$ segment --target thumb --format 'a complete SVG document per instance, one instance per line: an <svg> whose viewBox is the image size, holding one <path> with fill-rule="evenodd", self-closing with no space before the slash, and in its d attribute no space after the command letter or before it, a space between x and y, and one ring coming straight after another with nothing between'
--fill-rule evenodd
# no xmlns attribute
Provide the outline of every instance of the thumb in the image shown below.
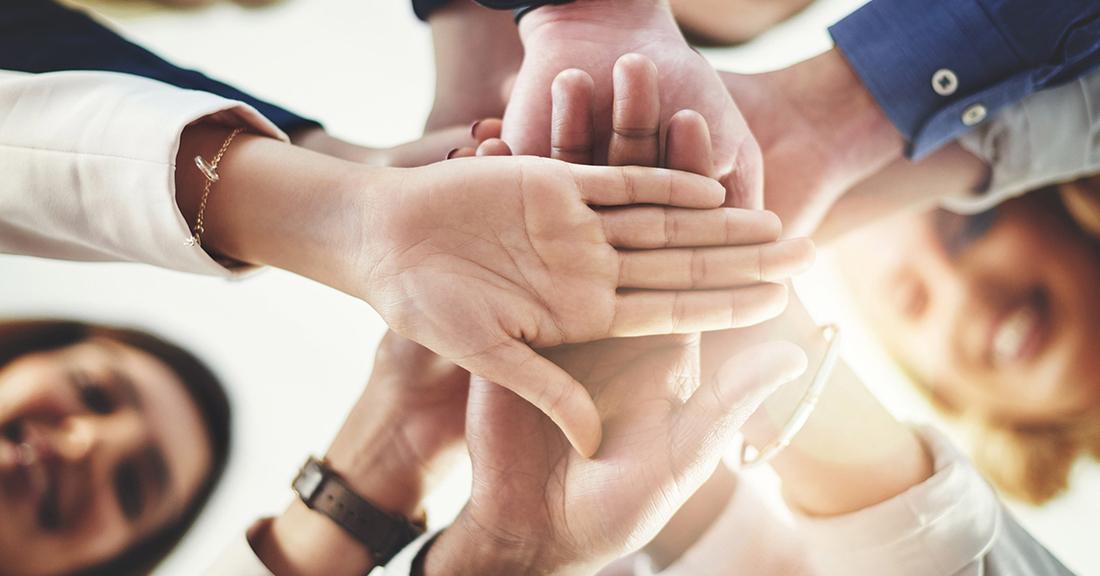
<svg viewBox="0 0 1100 576"><path fill-rule="evenodd" d="M591 457L599 447L602 435L601 421L596 407L586 389L559 366L538 354L522 341L509 340L457 363L472 373L494 382L514 392L532 404L545 414L559 427L576 450L585 457Z"/></svg>
<svg viewBox="0 0 1100 576"><path fill-rule="evenodd" d="M711 380L700 387L686 403L683 421L691 428L683 435L684 447L692 452L703 450L723 451L734 434L779 387L797 378L805 371L807 363L806 355L799 347L787 342L771 342L750 347L726 361Z"/></svg>

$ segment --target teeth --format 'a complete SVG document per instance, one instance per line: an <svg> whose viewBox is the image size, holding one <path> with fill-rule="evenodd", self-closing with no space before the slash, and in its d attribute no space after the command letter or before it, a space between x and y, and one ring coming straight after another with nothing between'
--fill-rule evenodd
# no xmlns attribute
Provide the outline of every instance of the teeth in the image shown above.
<svg viewBox="0 0 1100 576"><path fill-rule="evenodd" d="M1019 308L1001 323L993 339L993 361L999 365L1018 359L1025 344L1037 321L1037 314L1031 306L1024 306Z"/></svg>

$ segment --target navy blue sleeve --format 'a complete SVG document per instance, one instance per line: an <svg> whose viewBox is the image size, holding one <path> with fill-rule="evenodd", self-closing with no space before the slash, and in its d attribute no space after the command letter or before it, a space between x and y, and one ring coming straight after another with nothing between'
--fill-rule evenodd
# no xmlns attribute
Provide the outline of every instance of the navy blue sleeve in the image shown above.
<svg viewBox="0 0 1100 576"><path fill-rule="evenodd" d="M908 155L915 160L924 157L1005 107L1019 101L1034 92L1078 78L1100 64L1100 0L873 0L829 29L837 45L893 123L909 143Z"/></svg>
<svg viewBox="0 0 1100 576"><path fill-rule="evenodd" d="M123 38L82 12L64 7L51 0L3 0L0 9L0 69L38 73L72 70L107 71L124 73L153 79L182 88L204 91L249 104L282 130L288 134L303 128L320 126L317 122L300 116L194 71L177 67L149 51Z"/></svg>

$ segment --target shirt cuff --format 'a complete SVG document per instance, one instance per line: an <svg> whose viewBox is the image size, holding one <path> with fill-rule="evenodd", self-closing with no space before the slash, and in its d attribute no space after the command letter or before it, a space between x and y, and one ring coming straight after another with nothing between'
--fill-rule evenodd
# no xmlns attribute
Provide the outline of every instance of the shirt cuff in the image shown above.
<svg viewBox="0 0 1100 576"><path fill-rule="evenodd" d="M636 576L726 576L730 574L782 574L788 576L808 575L813 573L805 555L799 552L805 549L805 544L799 533L795 531L793 517L778 495L778 490L762 484L770 478L749 474L739 474L735 491L721 514L696 542L675 562L664 570L657 572L645 554L637 554L633 570Z"/></svg>
<svg viewBox="0 0 1100 576"><path fill-rule="evenodd" d="M916 159L926 156L1003 104L1020 94L981 94L986 90L997 87L1021 67L1016 53L978 2L951 0L873 0L830 28L834 41L892 122L909 143L909 157ZM1011 83L1019 91L1025 90L1022 85Z"/></svg>
<svg viewBox="0 0 1100 576"><path fill-rule="evenodd" d="M176 203L175 165L182 134L188 126L202 119L288 142L287 136L251 106L207 93L182 89L147 79L109 72L60 72L5 76L4 101L11 105L6 114L0 114L0 143L5 149L0 168L10 167L27 194L0 199L5 249L17 254L84 261L133 261L186 272L231 277L243 270L222 267L200 247L184 245L191 232ZM191 163L178 169L196 169Z"/></svg>
<svg viewBox="0 0 1100 576"><path fill-rule="evenodd" d="M940 433L929 427L921 427L917 431L933 457L935 473L930 479L887 501L848 515L828 518L800 518L799 523L804 532L815 565L825 574L890 574L894 576L927 576L955 574L983 558L993 545L1001 528L1002 510L993 491L960 453Z"/></svg>
<svg viewBox="0 0 1100 576"><path fill-rule="evenodd" d="M1023 102L1004 111L989 124L958 138L960 145L990 165L991 174L988 185L973 196L945 199L942 203L945 208L959 213L970 214L983 212L1007 200L1039 188L1089 175L1100 170L1100 73L1094 73L1069 84L1035 93Z"/></svg>

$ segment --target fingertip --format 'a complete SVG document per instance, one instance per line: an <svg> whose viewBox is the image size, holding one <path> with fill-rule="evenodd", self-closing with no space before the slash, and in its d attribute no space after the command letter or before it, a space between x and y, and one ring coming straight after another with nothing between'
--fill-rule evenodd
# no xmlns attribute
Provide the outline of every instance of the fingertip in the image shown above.
<svg viewBox="0 0 1100 576"><path fill-rule="evenodd" d="M733 405L746 401L761 402L779 387L796 379L806 371L808 364L807 356L801 348L789 342L783 341L772 341L753 346L728 359L719 369L717 376L724 391L723 397L733 401Z"/></svg>
<svg viewBox="0 0 1100 576"><path fill-rule="evenodd" d="M575 385L572 389L578 392L571 393L567 403L572 405L567 410L554 410L551 417L558 425L565 435L568 441L580 455L586 458L592 458L598 450L602 442L602 422L598 411L591 397L582 385L574 381Z"/></svg>
<svg viewBox="0 0 1100 576"><path fill-rule="evenodd" d="M502 120L497 118L486 118L476 121L470 128L471 137L479 144L491 138L500 138L502 131Z"/></svg>
<svg viewBox="0 0 1100 576"><path fill-rule="evenodd" d="M512 153L510 147L502 140L498 138L490 138L479 145L476 151L475 155L479 157L492 156L510 156Z"/></svg>
<svg viewBox="0 0 1100 576"><path fill-rule="evenodd" d="M800 265L793 273L797 274L805 272L811 268L816 260L816 245L813 240L807 237L803 237L786 240L785 242L796 256Z"/></svg>
<svg viewBox="0 0 1100 576"><path fill-rule="evenodd" d="M757 212L760 216L762 223L773 237L777 239L782 236L783 224L781 218L775 212L768 210L761 210Z"/></svg>
<svg viewBox="0 0 1100 576"><path fill-rule="evenodd" d="M471 147L462 147L458 148L454 148L447 153L444 160L449 160L461 158L471 157L475 155L475 149Z"/></svg>
<svg viewBox="0 0 1100 576"><path fill-rule="evenodd" d="M551 86L551 91L553 102L558 103L560 99L580 93L585 94L591 94L594 90L594 81L588 73L581 69L571 68L560 72L554 79Z"/></svg>
<svg viewBox="0 0 1100 576"><path fill-rule="evenodd" d="M627 53L619 57L614 64L613 73L617 78L620 75L631 75L635 74L656 77L658 71L654 62L646 56L636 53Z"/></svg>

